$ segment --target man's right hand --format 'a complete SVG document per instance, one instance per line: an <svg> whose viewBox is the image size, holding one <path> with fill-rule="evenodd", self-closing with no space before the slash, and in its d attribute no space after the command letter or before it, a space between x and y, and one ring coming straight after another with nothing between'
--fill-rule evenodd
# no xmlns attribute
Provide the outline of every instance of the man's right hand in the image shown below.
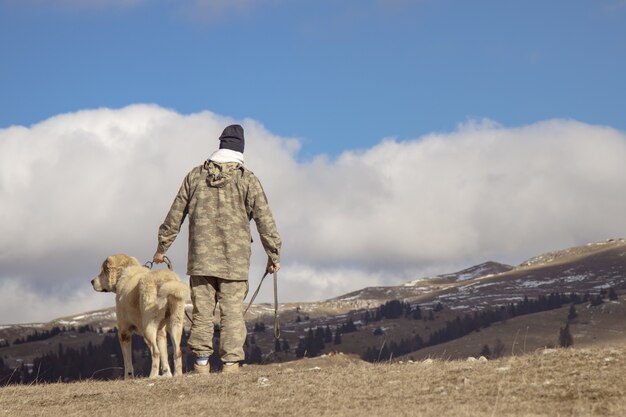
<svg viewBox="0 0 626 417"><path fill-rule="evenodd" d="M159 264L164 262L165 254L161 253L157 251L154 255L153 258L153 262Z"/></svg>

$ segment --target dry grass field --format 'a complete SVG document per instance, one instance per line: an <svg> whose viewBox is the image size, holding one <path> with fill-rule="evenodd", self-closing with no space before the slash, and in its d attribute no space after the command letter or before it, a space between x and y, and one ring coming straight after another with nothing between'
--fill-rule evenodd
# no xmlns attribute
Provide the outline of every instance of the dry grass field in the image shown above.
<svg viewBox="0 0 626 417"><path fill-rule="evenodd" d="M0 415L13 416L221 416L480 416L626 416L626 346L607 348L540 350L521 356L513 356L486 362L462 360L451 361L433 360L387 364L370 364L348 355L327 356L280 364L244 367L239 375L212 374L208 376L186 375L179 378L168 379L97 382L92 381L24 386L7 386L0 388Z"/></svg>

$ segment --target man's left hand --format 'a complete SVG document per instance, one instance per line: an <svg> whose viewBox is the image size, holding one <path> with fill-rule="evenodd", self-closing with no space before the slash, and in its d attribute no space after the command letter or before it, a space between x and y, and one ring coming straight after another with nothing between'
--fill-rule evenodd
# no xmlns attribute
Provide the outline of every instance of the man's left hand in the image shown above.
<svg viewBox="0 0 626 417"><path fill-rule="evenodd" d="M280 262L274 263L273 263L271 259L268 259L266 270L267 273L274 273L279 271L280 269Z"/></svg>

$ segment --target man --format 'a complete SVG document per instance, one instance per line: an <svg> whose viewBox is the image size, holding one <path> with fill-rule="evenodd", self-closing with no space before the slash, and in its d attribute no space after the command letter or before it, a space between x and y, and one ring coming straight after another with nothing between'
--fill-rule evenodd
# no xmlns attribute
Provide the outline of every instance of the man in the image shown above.
<svg viewBox="0 0 626 417"><path fill-rule="evenodd" d="M263 189L257 177L243 166L244 132L240 125L230 125L225 128L220 138L220 147L204 164L193 169L187 174L173 203L158 233L158 247L153 259L157 263L163 262L165 254L178 234L185 217L189 216L189 240L187 273L190 277L191 293L193 305L193 321L188 345L196 357L194 371L203 375L210 371L208 360L213 351L214 311L219 300L221 321L219 355L224 365L223 372L230 373L239 371L239 362L245 359L243 348L247 332L243 315L243 302L248 289L248 278L251 250L250 220L254 219L263 246L268 256L266 271L272 273L280 269L280 254L281 241Z"/></svg>

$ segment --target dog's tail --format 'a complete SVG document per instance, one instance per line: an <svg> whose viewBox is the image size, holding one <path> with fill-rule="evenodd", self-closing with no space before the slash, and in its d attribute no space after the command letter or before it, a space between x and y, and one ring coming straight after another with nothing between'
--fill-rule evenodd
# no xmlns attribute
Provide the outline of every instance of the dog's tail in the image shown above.
<svg viewBox="0 0 626 417"><path fill-rule="evenodd" d="M167 309L170 316L170 323L173 324L177 322L183 323L186 302L189 297L190 290L188 286L182 282L177 280L164 282L158 291L158 298L162 300L167 300Z"/></svg>
<svg viewBox="0 0 626 417"><path fill-rule="evenodd" d="M158 298L163 299L168 298L168 304L172 301L180 300L184 303L188 299L189 295L189 287L181 281L176 280L172 280L166 282L162 284L158 291Z"/></svg>

